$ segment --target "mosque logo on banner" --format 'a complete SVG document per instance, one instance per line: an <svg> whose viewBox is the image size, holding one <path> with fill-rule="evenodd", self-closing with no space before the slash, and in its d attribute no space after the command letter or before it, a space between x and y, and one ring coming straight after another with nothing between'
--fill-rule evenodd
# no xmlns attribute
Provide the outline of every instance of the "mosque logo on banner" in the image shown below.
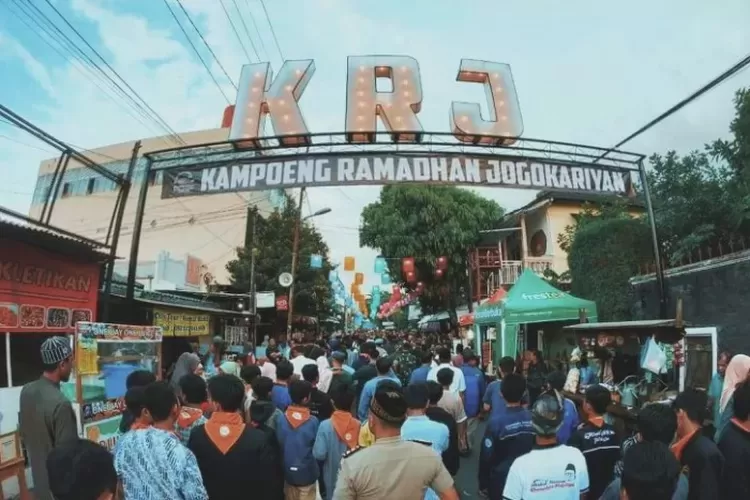
<svg viewBox="0 0 750 500"><path fill-rule="evenodd" d="M497 150L501 154L453 152L414 152L402 148L397 152L370 151L334 153L317 151L300 109L299 101L315 71L314 60L285 61L277 76L273 77L269 62L243 66L235 107L226 109L224 125L230 128L229 137L238 151L264 150L263 154L218 161L211 164L175 166L164 170L162 198L282 188L407 183L443 183L484 186L584 191L628 195L631 191L630 171L612 166L536 159L514 154L513 149ZM421 143L425 132L417 116L422 106L422 87L418 61L409 56L350 56L348 60L345 128L346 144L377 144L378 117L394 143L415 144ZM513 145L523 135L523 120L510 66L506 64L462 58L456 81L484 86L488 116L483 118L480 103L452 102L450 108L450 131L458 142L498 147ZM262 135L267 118L273 127L278 154L266 148L271 143ZM376 83L379 78L389 78L392 88L387 91L379 90Z"/></svg>

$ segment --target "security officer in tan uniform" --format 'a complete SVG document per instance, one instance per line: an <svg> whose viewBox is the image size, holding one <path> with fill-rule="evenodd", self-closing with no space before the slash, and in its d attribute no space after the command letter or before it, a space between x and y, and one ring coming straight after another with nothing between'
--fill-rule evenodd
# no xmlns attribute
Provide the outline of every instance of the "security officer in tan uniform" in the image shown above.
<svg viewBox="0 0 750 500"><path fill-rule="evenodd" d="M443 465L441 457L426 443L401 440L400 429L406 417L407 405L400 387L392 381L383 381L378 385L370 406L368 421L376 440L374 444L366 448L357 448L345 454L342 460L334 493L333 500L422 500L427 488L431 488L443 500L459 500L451 475Z"/></svg>

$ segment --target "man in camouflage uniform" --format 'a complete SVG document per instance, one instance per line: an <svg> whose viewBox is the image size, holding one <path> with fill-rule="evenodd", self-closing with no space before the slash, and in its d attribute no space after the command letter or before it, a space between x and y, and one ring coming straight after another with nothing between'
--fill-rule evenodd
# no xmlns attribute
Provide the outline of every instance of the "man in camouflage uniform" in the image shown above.
<svg viewBox="0 0 750 500"><path fill-rule="evenodd" d="M419 361L413 353L412 348L409 344L405 343L397 348L396 352L393 356L394 366L394 371L404 387L408 385L413 370L419 365Z"/></svg>

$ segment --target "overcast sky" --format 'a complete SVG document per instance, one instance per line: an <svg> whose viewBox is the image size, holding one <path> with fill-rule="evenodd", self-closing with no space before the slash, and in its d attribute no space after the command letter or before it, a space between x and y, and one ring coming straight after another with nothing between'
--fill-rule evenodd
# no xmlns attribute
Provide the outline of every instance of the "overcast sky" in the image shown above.
<svg viewBox="0 0 750 500"><path fill-rule="evenodd" d="M750 51L750 3L746 0L634 0L618 3L589 0L508 2L503 0L462 2L445 0L265 0L284 59L316 59L316 72L300 103L311 132L343 131L347 55L400 54L414 56L420 63L424 96L420 120L426 130L447 132L451 100L483 101L479 87L454 82L461 57L510 63L517 88L527 137L609 146L738 61ZM51 0L175 131L181 132L218 127L226 103L167 10L163 0ZM56 136L81 147L91 148L159 134L125 113L122 100L110 97L66 57L57 54L15 16L17 1L0 1L0 102ZM750 86L750 71L745 71L626 147L646 154L674 149L685 152L726 134L732 114L732 94L739 86ZM357 231L363 206L378 199L379 187L310 189L309 211L328 206L333 211L315 221L331 247L334 262L352 254L373 285L372 264L376 251L359 248ZM53 156L42 145L0 121L0 204L26 212L40 160ZM182 0L233 80L237 80L246 57L218 0ZM277 70L281 62L259 0L222 0L234 18L252 61L257 62L234 8L239 5L261 60L269 60ZM493 188L476 190L510 210L530 200L534 192ZM236 92L213 61L210 67L231 101ZM42 0L33 2L60 24ZM188 31L204 55L210 58L193 31ZM179 7L170 1L184 23Z"/></svg>

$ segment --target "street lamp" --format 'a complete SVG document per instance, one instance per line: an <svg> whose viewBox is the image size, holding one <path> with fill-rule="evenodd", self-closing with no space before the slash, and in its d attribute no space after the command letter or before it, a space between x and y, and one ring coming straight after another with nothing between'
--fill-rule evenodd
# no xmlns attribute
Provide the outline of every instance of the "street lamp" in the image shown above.
<svg viewBox="0 0 750 500"><path fill-rule="evenodd" d="M308 220L308 219L329 213L333 210L329 207L325 207L303 218L302 220Z"/></svg>
<svg viewBox="0 0 750 500"><path fill-rule="evenodd" d="M306 189L304 186L301 190L298 211L294 229L292 253L291 275L294 278L289 288L287 327L287 334L291 335L293 316L294 294L294 290L296 278L296 272L300 239L300 231L301 221L329 213L332 209L328 207L323 208L303 218L302 215L302 205Z"/></svg>

